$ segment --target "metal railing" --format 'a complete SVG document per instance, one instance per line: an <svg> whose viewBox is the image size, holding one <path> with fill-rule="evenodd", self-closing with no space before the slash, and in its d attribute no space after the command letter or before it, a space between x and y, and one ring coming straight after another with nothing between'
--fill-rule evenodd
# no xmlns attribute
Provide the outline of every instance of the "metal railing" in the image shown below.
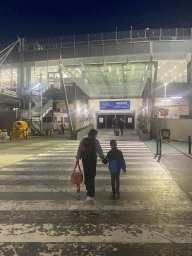
<svg viewBox="0 0 192 256"><path fill-rule="evenodd" d="M158 163L163 155L162 154L162 142L166 143L167 144L178 151L179 152L184 155L185 155L191 159L192 159L192 157L188 156L191 155L191 136L188 136L188 150L189 154L188 152L189 155L188 155L172 145L165 140L161 139L163 138L157 137L156 140L156 153L154 158L158 157L158 161L157 159Z"/></svg>
<svg viewBox="0 0 192 256"><path fill-rule="evenodd" d="M66 47L79 46L87 46L95 44L106 44L126 42L144 41L153 40L188 40L192 39L192 28L181 28L161 29L163 28L157 29L149 29L147 28L143 30L119 31L103 33L73 35L57 37L45 38L29 38L25 39L25 46L29 44L37 44L41 46L40 48L34 48L34 50L47 49ZM5 45L0 45L0 49L5 48ZM18 47L15 47L14 51L19 51ZM28 51L26 46L24 51Z"/></svg>

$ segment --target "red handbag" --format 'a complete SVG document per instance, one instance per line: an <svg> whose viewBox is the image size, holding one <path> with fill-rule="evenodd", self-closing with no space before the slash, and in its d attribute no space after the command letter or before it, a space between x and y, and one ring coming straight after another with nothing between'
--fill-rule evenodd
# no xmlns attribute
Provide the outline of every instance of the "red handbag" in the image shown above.
<svg viewBox="0 0 192 256"><path fill-rule="evenodd" d="M79 194L80 190L80 184L81 184L83 180L83 176L79 163L77 162L74 169L73 173L71 175L71 183L77 185L77 194ZM80 171L76 172L76 168L78 165L79 170Z"/></svg>

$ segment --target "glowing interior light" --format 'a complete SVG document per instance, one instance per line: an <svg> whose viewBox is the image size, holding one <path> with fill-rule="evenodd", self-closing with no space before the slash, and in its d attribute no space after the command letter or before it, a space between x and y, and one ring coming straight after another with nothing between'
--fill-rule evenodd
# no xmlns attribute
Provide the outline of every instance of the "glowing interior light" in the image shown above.
<svg viewBox="0 0 192 256"><path fill-rule="evenodd" d="M181 99L183 97L178 96L180 97L172 97L170 98L177 99Z"/></svg>

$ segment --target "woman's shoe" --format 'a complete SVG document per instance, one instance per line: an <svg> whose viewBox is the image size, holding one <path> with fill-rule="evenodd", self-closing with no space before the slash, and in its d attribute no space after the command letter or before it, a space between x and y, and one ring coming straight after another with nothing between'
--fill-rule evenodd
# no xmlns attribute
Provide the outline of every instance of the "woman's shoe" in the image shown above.
<svg viewBox="0 0 192 256"><path fill-rule="evenodd" d="M87 196L87 200L90 201L94 201L94 197Z"/></svg>

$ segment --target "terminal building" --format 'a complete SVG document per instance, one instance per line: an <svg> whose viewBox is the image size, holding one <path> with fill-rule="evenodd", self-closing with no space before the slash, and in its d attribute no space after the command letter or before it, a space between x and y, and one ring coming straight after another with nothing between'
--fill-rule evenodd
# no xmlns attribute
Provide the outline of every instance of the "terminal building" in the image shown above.
<svg viewBox="0 0 192 256"><path fill-rule="evenodd" d="M38 38L34 40L18 38L12 45L2 48L1 55L0 86L0 129L9 129L15 120L25 120L36 129L42 131L58 129L60 123L64 122L68 128L71 124L73 131L92 123L95 128L112 128L112 119L116 116L125 120L127 129L137 129L137 116L141 113L149 119L148 123L155 119L192 119L192 99L191 95L192 79L192 32L192 28L158 29L148 29L144 30L117 31L113 33L107 33L60 37L45 39Z"/></svg>

